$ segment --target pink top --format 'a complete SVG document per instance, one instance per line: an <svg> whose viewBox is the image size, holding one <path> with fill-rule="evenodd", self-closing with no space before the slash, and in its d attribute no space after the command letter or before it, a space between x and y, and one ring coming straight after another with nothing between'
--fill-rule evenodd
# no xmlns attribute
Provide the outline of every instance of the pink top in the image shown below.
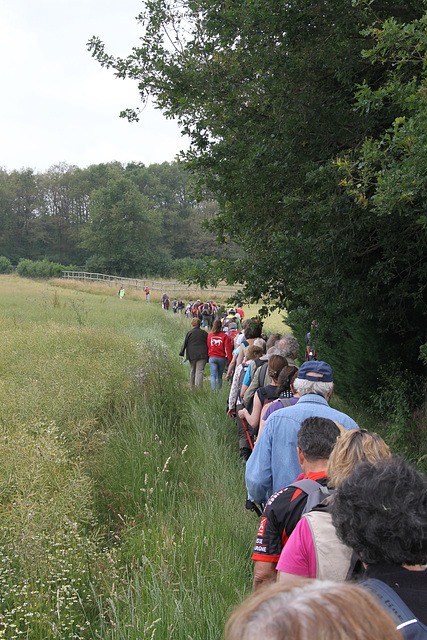
<svg viewBox="0 0 427 640"><path fill-rule="evenodd" d="M310 527L306 519L302 517L289 538L281 553L276 569L291 574L311 578L315 578L317 569L316 562L316 556Z"/></svg>

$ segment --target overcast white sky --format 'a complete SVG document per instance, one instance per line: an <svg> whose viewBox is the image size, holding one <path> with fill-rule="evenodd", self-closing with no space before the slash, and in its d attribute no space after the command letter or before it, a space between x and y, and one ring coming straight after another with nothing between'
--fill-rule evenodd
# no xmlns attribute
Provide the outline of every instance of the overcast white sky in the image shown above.
<svg viewBox="0 0 427 640"><path fill-rule="evenodd" d="M177 153L188 146L174 121L167 120L150 103L142 114L139 123L131 123L119 117L120 110L140 105L136 82L115 79L112 71L102 68L87 50L86 43L94 34L104 41L109 54L126 56L137 43L140 29L135 19L142 7L142 0L0 0L0 166L8 171L29 167L41 172L62 161L83 168L93 164L117 160L123 163L137 161L147 165L165 161L173 161Z"/></svg>

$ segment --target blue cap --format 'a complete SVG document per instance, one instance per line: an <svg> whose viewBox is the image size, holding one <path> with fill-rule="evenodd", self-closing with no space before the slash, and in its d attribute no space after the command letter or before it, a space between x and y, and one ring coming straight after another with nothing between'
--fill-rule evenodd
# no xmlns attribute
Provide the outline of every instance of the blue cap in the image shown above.
<svg viewBox="0 0 427 640"><path fill-rule="evenodd" d="M299 369L297 377L300 379L305 379L311 381L328 382L332 382L333 380L332 370L329 364L323 361L316 361L308 361L303 363ZM309 375L314 372L317 375Z"/></svg>

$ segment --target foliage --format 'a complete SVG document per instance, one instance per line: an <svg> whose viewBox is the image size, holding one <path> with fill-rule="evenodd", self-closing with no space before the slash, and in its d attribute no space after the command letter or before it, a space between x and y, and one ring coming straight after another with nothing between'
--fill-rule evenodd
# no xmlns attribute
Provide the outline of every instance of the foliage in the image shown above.
<svg viewBox="0 0 427 640"><path fill-rule="evenodd" d="M47 261L49 260L38 261L34 261L27 259L21 259L18 264L17 271L18 275L22 277L33 278L41 278L45 279L57 277L62 277L62 272L69 268L60 264Z"/></svg>
<svg viewBox="0 0 427 640"><path fill-rule="evenodd" d="M205 202L197 203L189 194L188 177L180 163L166 163L146 167L141 163L132 163L124 166L117 162L81 168L64 164L53 166L45 174L36 174L29 169L9 173L0 169L0 252L15 264L21 259L85 265L88 270L98 272L114 271L116 275L136 276L140 273L170 275L174 270L173 261L188 257L197 259L204 255L218 255L222 253L215 241L214 235L201 229L201 218L216 216L216 203L207 196ZM136 242L141 240L139 250Z"/></svg>
<svg viewBox="0 0 427 640"><path fill-rule="evenodd" d="M398 454L418 465L420 469L427 470L427 423L425 414L418 409L422 404L425 391L423 379L416 377L407 370L395 367L391 370L381 369L378 387L371 397L374 412L386 425L384 436L394 453Z"/></svg>
<svg viewBox="0 0 427 640"><path fill-rule="evenodd" d="M4 256L0 256L0 273L11 273L12 271L12 265L9 259Z"/></svg>
<svg viewBox="0 0 427 640"><path fill-rule="evenodd" d="M426 236L423 222L423 117L412 145L418 153L404 161L410 132L406 111L423 106L422 76L425 50L414 25L423 20L424 3L336 0L325 2L292 0L279 8L276 2L183 2L179 4L153 0L140 13L141 39L126 59L113 57L98 38L90 40L89 49L102 65L112 68L117 76L136 79L143 102L151 95L166 114L177 119L193 144L185 157L196 182L196 195L203 200L207 192L217 199L220 212L205 224L225 246L234 241L245 252L239 260L211 255L204 270L188 276L204 285L225 278L229 283L242 282L244 298L288 310L291 325L297 324L301 308L337 333L347 317L377 338L381 334L410 369L419 370L418 349L426 339ZM377 160L392 145L395 159L384 178L382 206L387 213L380 214L374 200L365 201L355 190L363 191L363 176L383 175ZM389 80L400 72L413 91L403 91ZM401 72L387 49L393 33L395 38L394 56L401 56ZM381 46L382 58L375 53L377 30L388 34ZM419 204L411 205L412 181L419 181ZM398 139L378 145L377 141L397 130ZM390 197L400 192L399 207L389 209ZM140 114L131 108L122 114L134 120ZM345 329L334 343L342 346L347 338ZM359 90L358 101L371 108L355 108L355 95ZM414 56L405 57L411 42ZM351 188L345 183L355 173Z"/></svg>

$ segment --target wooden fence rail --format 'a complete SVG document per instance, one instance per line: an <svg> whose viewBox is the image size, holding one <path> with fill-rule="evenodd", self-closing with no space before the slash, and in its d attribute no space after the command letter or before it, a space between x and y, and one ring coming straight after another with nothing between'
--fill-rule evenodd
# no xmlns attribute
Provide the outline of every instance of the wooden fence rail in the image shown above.
<svg viewBox="0 0 427 640"><path fill-rule="evenodd" d="M170 296L180 293L189 298L197 294L205 297L216 294L225 294L230 296L238 291L238 287L232 287L225 285L220 285L221 288L202 288L178 282L159 282L149 279L140 279L119 277L104 274L75 271L63 271L63 278L87 281L91 281L108 284L110 286L121 286L143 290L147 287L152 291L166 292Z"/></svg>

